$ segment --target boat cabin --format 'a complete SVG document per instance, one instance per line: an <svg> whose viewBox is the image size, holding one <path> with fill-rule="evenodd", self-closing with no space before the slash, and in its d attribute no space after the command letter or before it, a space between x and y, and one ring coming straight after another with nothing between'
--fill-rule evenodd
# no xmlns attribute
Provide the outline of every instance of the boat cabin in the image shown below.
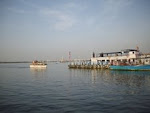
<svg viewBox="0 0 150 113"><path fill-rule="evenodd" d="M91 59L91 64L97 64L104 65L108 64L113 65L126 65L126 63L136 63L136 59L137 59L139 55L139 51L135 49L124 49L126 50L122 50L118 52L101 53L96 54L94 53L93 52L93 57Z"/></svg>

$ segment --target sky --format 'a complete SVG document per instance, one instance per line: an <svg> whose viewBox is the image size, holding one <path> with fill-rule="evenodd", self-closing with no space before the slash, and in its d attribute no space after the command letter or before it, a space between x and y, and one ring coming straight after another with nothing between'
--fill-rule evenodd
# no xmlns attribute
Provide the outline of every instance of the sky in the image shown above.
<svg viewBox="0 0 150 113"><path fill-rule="evenodd" d="M112 52L119 51L123 49L134 49L137 45L143 53L150 53L150 0L0 0L0 61L15 61L42 60L57 60L63 58L68 60L68 54L70 50L72 59L77 58L86 59L91 57L92 52L98 53L105 52Z"/></svg>

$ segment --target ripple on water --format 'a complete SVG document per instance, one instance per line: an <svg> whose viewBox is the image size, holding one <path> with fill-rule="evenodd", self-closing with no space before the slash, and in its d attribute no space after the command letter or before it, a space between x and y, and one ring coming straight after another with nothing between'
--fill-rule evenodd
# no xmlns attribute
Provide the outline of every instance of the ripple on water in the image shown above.
<svg viewBox="0 0 150 113"><path fill-rule="evenodd" d="M150 112L150 72L119 71L97 70L73 70L75 69L69 70L66 64L49 64L47 70L31 70L28 68L21 68L29 66L26 64L17 64L4 66L4 68L0 63L0 73L1 71L0 78L0 109L1 113L14 113L19 112L39 113L85 113L89 112L94 113L110 113L114 112L125 113L137 113ZM9 68L14 66L17 67L22 67L20 68Z"/></svg>

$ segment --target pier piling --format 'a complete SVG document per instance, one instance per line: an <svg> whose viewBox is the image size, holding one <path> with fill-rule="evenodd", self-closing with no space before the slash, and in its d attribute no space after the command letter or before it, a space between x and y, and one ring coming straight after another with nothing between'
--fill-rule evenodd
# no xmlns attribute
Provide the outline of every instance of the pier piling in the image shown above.
<svg viewBox="0 0 150 113"><path fill-rule="evenodd" d="M108 64L102 65L104 64L91 64L91 60L85 60L77 59L79 60L74 60L71 62L70 63L68 66L70 68L83 69L109 69L109 65Z"/></svg>

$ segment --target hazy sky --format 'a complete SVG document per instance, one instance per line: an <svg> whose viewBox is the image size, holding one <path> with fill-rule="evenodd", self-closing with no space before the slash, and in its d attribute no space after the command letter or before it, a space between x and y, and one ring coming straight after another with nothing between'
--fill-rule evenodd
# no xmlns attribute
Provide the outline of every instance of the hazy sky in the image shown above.
<svg viewBox="0 0 150 113"><path fill-rule="evenodd" d="M120 51L121 49L134 48L138 45L142 52L150 52L150 0L0 0L0 61L29 60L39 59L40 60L44 59L45 60L49 59L52 60L64 58L68 58L68 53L70 50L73 58L90 58L92 52L103 52Z"/></svg>

